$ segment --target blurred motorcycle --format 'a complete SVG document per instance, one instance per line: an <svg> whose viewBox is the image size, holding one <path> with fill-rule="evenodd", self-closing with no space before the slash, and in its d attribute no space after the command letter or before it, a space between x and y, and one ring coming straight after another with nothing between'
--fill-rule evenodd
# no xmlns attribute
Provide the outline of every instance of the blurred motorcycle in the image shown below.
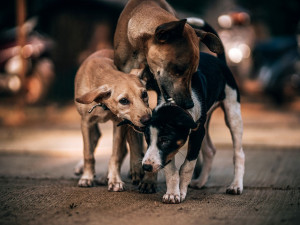
<svg viewBox="0 0 300 225"><path fill-rule="evenodd" d="M218 32L221 39L224 45L228 65L230 66L233 73L238 83L241 88L243 87L242 83L248 78L250 69L252 64L251 57L252 52L251 51L255 38L254 31L250 25L250 17L249 13L243 10L237 10L224 14L220 15L218 18L218 23L219 27Z"/></svg>
<svg viewBox="0 0 300 225"><path fill-rule="evenodd" d="M275 103L280 104L285 103L283 102L294 100L292 99L300 94L300 67L299 40L300 36L293 36L273 37L266 41L258 43L255 47L253 51L253 73L256 77L256 78L262 85L264 91Z"/></svg>
<svg viewBox="0 0 300 225"><path fill-rule="evenodd" d="M26 40L26 45L22 46L19 46L16 40L17 29L15 28L1 32L0 37L0 97L4 97L11 96L20 97L20 94L24 94L25 102L29 104L33 104L41 102L45 97L54 79L55 74L54 71L54 66L49 56L49 51L53 46L53 41L34 30L37 23L37 18L33 19L29 20L23 25L26 32L27 39ZM25 77L22 77L23 71L25 68ZM23 62L25 62L25 67L23 63Z"/></svg>

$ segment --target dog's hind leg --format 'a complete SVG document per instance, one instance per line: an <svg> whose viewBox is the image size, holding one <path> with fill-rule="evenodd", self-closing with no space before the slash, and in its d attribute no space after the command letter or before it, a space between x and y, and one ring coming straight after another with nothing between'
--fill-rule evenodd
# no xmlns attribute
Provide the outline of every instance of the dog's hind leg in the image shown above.
<svg viewBox="0 0 300 225"><path fill-rule="evenodd" d="M83 174L84 163L84 160L82 159L75 165L74 169L74 173L77 177L78 176Z"/></svg>
<svg viewBox="0 0 300 225"><path fill-rule="evenodd" d="M109 162L108 171L108 190L111 191L117 191L115 192L124 191L125 189L125 185L123 181L121 179L120 173L121 165L127 153L126 146L126 126L117 126L117 122L113 122L113 145L112 154Z"/></svg>
<svg viewBox="0 0 300 225"><path fill-rule="evenodd" d="M230 130L232 138L234 151L233 161L234 167L234 178L230 186L227 188L226 193L231 194L241 194L243 190L243 182L244 170L245 156L243 151L242 144L243 126L241 114L240 104L237 100L237 91L233 89L226 85L225 89L226 97L223 101L222 108L224 111L226 124Z"/></svg>
<svg viewBox="0 0 300 225"><path fill-rule="evenodd" d="M199 189L203 187L206 183L208 179L211 169L214 156L216 152L216 150L211 140L209 133L209 123L211 118L211 114L209 114L206 122L205 127L206 127L205 136L202 143L202 157L203 159L200 176L196 179L191 181L190 187L196 188ZM199 154L198 160L200 160L200 156Z"/></svg>
<svg viewBox="0 0 300 225"><path fill-rule="evenodd" d="M82 119L81 124L81 128L83 137L84 151L84 158L83 173L78 183L78 186L83 187L90 187L94 185L95 167L95 163L94 152L101 134L99 129L97 123L90 124L86 119ZM76 169L80 170L80 167ZM81 166L77 164L79 167Z"/></svg>

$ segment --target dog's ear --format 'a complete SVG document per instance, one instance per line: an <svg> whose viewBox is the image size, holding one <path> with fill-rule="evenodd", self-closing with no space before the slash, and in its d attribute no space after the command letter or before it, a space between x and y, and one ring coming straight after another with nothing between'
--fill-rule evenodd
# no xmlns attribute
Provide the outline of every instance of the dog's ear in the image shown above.
<svg viewBox="0 0 300 225"><path fill-rule="evenodd" d="M197 123L195 123L193 119L189 114L184 111L182 111L178 116L176 120L175 121L178 126L181 126L186 127L190 129L194 129L197 128Z"/></svg>
<svg viewBox="0 0 300 225"><path fill-rule="evenodd" d="M162 24L156 28L155 33L155 40L159 42L160 43L165 43L170 42L177 39L182 36L184 28L185 25L187 20L186 19L182 19L184 20L174 21Z"/></svg>
<svg viewBox="0 0 300 225"><path fill-rule="evenodd" d="M105 99L109 98L111 94L111 90L107 85L103 85L103 86L98 87L87 93L83 95L82 96L75 99L76 101L77 102L83 104L89 104L93 102L94 101L98 103L102 102Z"/></svg>
<svg viewBox="0 0 300 225"><path fill-rule="evenodd" d="M155 120L156 115L159 115L161 121L164 122L169 122L174 125L176 126L183 127L191 129L193 129L197 128L198 125L197 124L193 119L185 110L178 106L172 103L166 103L166 105L158 109L157 112L154 113L153 117Z"/></svg>
<svg viewBox="0 0 300 225"><path fill-rule="evenodd" d="M201 40L209 49L211 51L218 54L222 54L224 53L224 49L223 45L221 41L215 34L208 32L203 31L198 29L194 29L197 35Z"/></svg>

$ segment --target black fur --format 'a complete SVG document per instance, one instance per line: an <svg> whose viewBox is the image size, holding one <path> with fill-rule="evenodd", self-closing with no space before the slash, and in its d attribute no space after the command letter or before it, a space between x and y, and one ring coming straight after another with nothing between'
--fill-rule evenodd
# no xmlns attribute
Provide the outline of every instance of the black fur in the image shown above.
<svg viewBox="0 0 300 225"><path fill-rule="evenodd" d="M151 127L156 128L158 132L157 146L160 151L160 153L163 165L165 165L169 162L166 159L169 154L183 146L187 139L189 134L190 129L194 129L197 127L197 123L195 123L190 115L184 110L177 105L168 103L164 105L164 106L153 111L151 121ZM151 141L150 126L147 126L144 132L146 141L149 146Z"/></svg>
<svg viewBox="0 0 300 225"><path fill-rule="evenodd" d="M233 89L237 91L237 101L240 102L240 97L237 86L233 76L224 59L216 57L206 53L200 53L200 60L198 70L193 76L192 81L192 90L197 96L197 100L201 105L201 116L197 122L199 126L197 126L190 121L191 117L187 111L173 104L166 104L153 111L152 119L146 129L145 136L148 144L150 143L151 135L150 137L149 126L155 127L158 131L158 135L157 146L161 155L163 166L167 163L166 160L167 156L173 152L178 150L186 141L189 135L189 146L187 156L188 161L195 160L198 156L205 133L205 129L204 125L207 117L207 113L214 103L224 100L226 98L225 89L226 84ZM178 145L178 140L181 140L182 145Z"/></svg>

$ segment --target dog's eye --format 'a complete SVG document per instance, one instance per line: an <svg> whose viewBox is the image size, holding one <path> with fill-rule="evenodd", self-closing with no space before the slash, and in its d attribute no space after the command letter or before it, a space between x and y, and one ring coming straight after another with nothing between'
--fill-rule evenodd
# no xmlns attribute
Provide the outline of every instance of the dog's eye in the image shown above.
<svg viewBox="0 0 300 225"><path fill-rule="evenodd" d="M142 99L148 98L148 96L147 91L143 91L142 94L141 98L142 96Z"/></svg>
<svg viewBox="0 0 300 225"><path fill-rule="evenodd" d="M120 103L123 105L128 105L130 103L128 99L124 98L123 98L119 100L119 104Z"/></svg>
<svg viewBox="0 0 300 225"><path fill-rule="evenodd" d="M159 137L158 140L158 142L162 144L166 144L170 142L170 140L168 138L164 137Z"/></svg>

